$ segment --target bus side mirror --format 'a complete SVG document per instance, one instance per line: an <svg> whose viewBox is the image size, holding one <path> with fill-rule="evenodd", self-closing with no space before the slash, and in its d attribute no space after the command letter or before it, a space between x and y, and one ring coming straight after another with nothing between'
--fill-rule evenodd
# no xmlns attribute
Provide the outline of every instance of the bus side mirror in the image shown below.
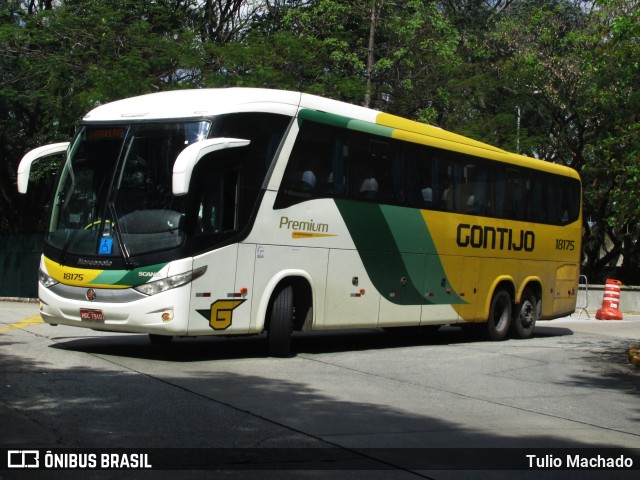
<svg viewBox="0 0 640 480"><path fill-rule="evenodd" d="M65 152L69 146L69 142L63 142L42 146L34 149L25 154L20 162L17 173L17 185L19 193L24 194L27 192L30 172L32 163L45 157Z"/></svg>
<svg viewBox="0 0 640 480"><path fill-rule="evenodd" d="M193 169L204 156L215 151L246 146L250 144L250 140L227 138L215 138L197 142L185 148L178 156L174 164L173 170L172 185L173 195L178 196L185 195L188 191Z"/></svg>

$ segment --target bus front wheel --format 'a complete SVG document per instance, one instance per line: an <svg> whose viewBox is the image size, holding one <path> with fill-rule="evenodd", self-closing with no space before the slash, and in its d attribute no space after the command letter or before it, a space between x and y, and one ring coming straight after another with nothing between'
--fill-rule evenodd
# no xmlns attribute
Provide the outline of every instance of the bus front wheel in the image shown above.
<svg viewBox="0 0 640 480"><path fill-rule="evenodd" d="M291 338L293 327L293 288L290 286L286 286L279 291L276 295L271 306L271 312L268 330L267 329L268 349L269 356L280 357L286 357L290 355L291 347Z"/></svg>
<svg viewBox="0 0 640 480"><path fill-rule="evenodd" d="M512 335L516 338L527 339L532 337L536 322L540 316L540 303L535 294L530 288L526 288L523 293L519 308L515 315L511 325Z"/></svg>
<svg viewBox="0 0 640 480"><path fill-rule="evenodd" d="M512 312L512 303L510 294L505 289L500 289L495 292L491 302L486 332L489 339L495 341L503 340L506 336L510 327Z"/></svg>

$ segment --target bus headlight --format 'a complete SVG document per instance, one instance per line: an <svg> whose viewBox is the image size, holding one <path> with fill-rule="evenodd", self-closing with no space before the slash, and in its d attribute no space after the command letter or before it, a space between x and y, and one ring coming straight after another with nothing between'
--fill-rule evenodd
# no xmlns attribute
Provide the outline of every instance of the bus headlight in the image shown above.
<svg viewBox="0 0 640 480"><path fill-rule="evenodd" d="M40 268L38 274L39 280L39 282L46 288L48 288L58 283L60 283L54 279L42 270Z"/></svg>
<svg viewBox="0 0 640 480"><path fill-rule="evenodd" d="M175 288L179 287L188 283L203 275L206 271L207 267L205 266L195 270L163 279L147 283L134 287L137 291L150 296Z"/></svg>

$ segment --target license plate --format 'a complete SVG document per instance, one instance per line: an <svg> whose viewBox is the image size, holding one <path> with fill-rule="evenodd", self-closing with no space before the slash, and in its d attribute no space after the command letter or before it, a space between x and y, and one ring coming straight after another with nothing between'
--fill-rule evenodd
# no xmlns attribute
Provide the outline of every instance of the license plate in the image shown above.
<svg viewBox="0 0 640 480"><path fill-rule="evenodd" d="M83 320L95 321L100 322L104 322L104 316L102 310L94 309L80 309L80 319Z"/></svg>

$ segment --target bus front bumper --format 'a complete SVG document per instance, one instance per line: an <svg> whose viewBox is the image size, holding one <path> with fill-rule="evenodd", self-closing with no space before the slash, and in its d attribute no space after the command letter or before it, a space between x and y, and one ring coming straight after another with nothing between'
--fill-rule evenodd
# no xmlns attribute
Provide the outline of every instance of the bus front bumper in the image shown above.
<svg viewBox="0 0 640 480"><path fill-rule="evenodd" d="M190 293L190 283L149 297L133 289L110 289L78 287L60 284L47 288L39 283L40 314L45 322L54 325L60 324L96 330L129 333L144 333L181 336L187 334L188 324L188 309Z"/></svg>

